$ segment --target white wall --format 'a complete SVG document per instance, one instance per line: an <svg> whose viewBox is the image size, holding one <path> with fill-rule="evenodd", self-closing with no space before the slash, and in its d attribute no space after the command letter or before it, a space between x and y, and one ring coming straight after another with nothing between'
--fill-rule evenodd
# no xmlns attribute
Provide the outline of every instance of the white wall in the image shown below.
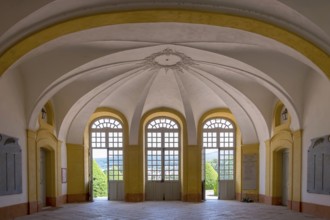
<svg viewBox="0 0 330 220"><path fill-rule="evenodd" d="M315 73L311 73L307 80L308 84L304 87L306 87L303 123L303 140L302 171L302 200L303 202L319 204L326 205L330 206L330 196L310 193L307 193L307 152L309 147L311 143L310 139L330 134L330 97L329 99L330 91L330 81L326 80Z"/></svg>
<svg viewBox="0 0 330 220"><path fill-rule="evenodd" d="M63 168L67 168L67 151L66 144L63 140L61 147L61 167ZM62 183L62 195L68 194L67 193L67 183ZM55 116L56 118L56 115Z"/></svg>
<svg viewBox="0 0 330 220"><path fill-rule="evenodd" d="M19 143L22 149L22 168L23 174L22 179L23 193L14 195L4 196L0 196L0 207L10 206L9 205L25 203L28 201L27 190L27 165L26 126L23 91L22 84L18 72L10 71L0 77L0 133L19 138Z"/></svg>
<svg viewBox="0 0 330 220"><path fill-rule="evenodd" d="M260 142L259 149L259 194L265 195L265 191L266 175L266 149L265 142Z"/></svg>

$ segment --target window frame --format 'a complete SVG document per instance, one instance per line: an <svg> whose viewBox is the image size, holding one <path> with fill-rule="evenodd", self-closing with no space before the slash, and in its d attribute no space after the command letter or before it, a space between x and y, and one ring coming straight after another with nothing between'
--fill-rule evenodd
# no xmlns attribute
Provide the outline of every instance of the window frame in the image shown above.
<svg viewBox="0 0 330 220"><path fill-rule="evenodd" d="M106 150L107 154L107 178L108 182L111 181L123 181L124 179L124 127L122 122L116 118L109 116L102 116L93 120L90 124L90 128L89 130L90 136L89 140L90 144L91 155L91 159L93 159L93 149L102 149ZM116 167L114 166L118 166L118 171L116 175L114 171L111 175L110 168ZM99 146L93 146L93 143L99 144ZM104 120L102 123L96 123L102 120ZM106 124L106 126L99 126L103 124ZM95 138L96 142L93 142L93 138ZM96 136L92 135L96 132ZM112 161L112 167L110 164ZM114 121L113 123L110 121Z"/></svg>
<svg viewBox="0 0 330 220"><path fill-rule="evenodd" d="M145 177L146 181L151 182L160 182L181 181L181 130L180 125L175 119L165 116L161 116L150 119L146 124L145 127L145 173L146 173ZM162 120L162 119L171 121L171 127L161 127L157 126L157 120ZM149 175L149 162L157 162L150 166L157 166L156 170L158 173L157 175L153 175ZM152 152L156 152L156 157L160 156L160 161L158 158L155 160L149 160L149 156L155 154ZM150 138L157 138L156 142L152 141L150 146ZM174 161L174 165L168 166L170 163L170 161ZM170 160L165 160L167 155L169 155ZM152 143L157 144L152 147ZM173 170L169 169L174 166ZM166 172L170 172L167 176ZM157 134L155 135L149 135L150 134ZM158 178L152 178L154 176ZM168 170L165 168L169 168Z"/></svg>
<svg viewBox="0 0 330 220"><path fill-rule="evenodd" d="M236 135L237 133L235 125L230 119L223 117L214 117L210 118L203 122L202 127L202 149L218 149L218 168L217 172L219 172L218 177L219 180L235 180L236 166L236 144L237 140ZM217 123L211 123L208 125L206 124L212 121L212 120ZM204 159L203 157L203 163L205 163ZM229 162L231 164L225 164ZM220 172L224 170L224 173ZM213 135L208 135L210 133ZM218 126L221 124L222 126ZM228 157L232 156L232 158ZM221 164L224 163L225 165ZM221 122L224 121L224 123ZM228 136L225 135L228 134Z"/></svg>

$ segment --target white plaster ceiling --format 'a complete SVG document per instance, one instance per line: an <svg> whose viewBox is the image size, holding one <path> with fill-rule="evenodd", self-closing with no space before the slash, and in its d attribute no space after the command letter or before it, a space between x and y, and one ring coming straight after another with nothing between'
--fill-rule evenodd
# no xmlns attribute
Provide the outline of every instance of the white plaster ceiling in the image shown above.
<svg viewBox="0 0 330 220"><path fill-rule="evenodd" d="M207 111L217 108L229 108L235 116L243 136L243 143L251 143L262 142L270 137L271 119L275 101L279 99L287 106L292 117L292 126L293 130L300 129L305 81L307 75L313 69L321 74L320 70L311 61L292 49L276 41L256 34L234 29L204 25L175 23L126 24L100 27L74 33L53 40L33 50L19 60L12 68L18 69L24 82L26 102L26 113L29 129L35 129L37 116L41 108L48 100L52 100L55 107L56 125L59 138L70 143L82 143L82 135L89 117L99 107L110 107L121 111L128 120L130 131L130 144L137 144L138 138L139 121L144 113L152 109L163 107L174 109L186 117L188 128L188 140L190 144L196 144L196 133L198 120ZM35 1L26 8L22 7L31 1L0 1L0 10L13 10L15 5L17 14L0 23L0 52L23 36L34 30L64 19L104 11L165 7L199 9L228 12L253 17L275 23L300 34L328 50L330 32L320 19L315 19L317 8L313 12L307 11L302 6L295 10L296 5L306 1L259 1L255 0L243 1L187 1L183 4L176 1L109 1L102 0L58 1ZM330 7L329 3L321 1L324 7ZM320 25L312 22L319 21Z"/></svg>

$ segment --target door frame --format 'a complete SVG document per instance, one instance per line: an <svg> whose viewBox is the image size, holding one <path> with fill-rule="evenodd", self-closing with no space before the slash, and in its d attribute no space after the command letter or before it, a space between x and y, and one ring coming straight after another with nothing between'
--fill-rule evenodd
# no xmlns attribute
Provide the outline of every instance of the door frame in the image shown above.
<svg viewBox="0 0 330 220"><path fill-rule="evenodd" d="M172 182L174 185L176 182L179 187L179 197L181 198L182 186L182 157L183 153L182 146L182 131L181 124L175 118L167 116L157 116L153 117L146 121L144 128L144 141L145 139L144 148L144 167L145 179L144 177L145 185L144 183L145 200L149 200L147 198L148 192L151 190L147 187L157 188L157 187L162 189L162 192L165 192L165 185ZM154 152L155 151L161 150L162 153L161 158L161 165L162 179L156 181L152 180L148 180L148 165L147 167L148 159L148 150L147 146L148 142L148 131L154 132L161 133L161 147L153 148ZM179 164L178 175L178 180L165 180L165 151L168 151L172 149L178 150L178 155L179 159L178 166ZM176 123L178 127L177 129L162 128L160 129L148 129L147 127L152 121L163 118L168 119ZM165 140L164 133L174 131L178 132L178 140L179 148L166 148L164 138ZM165 200L165 193L163 193L163 200ZM164 188L160 188L162 184ZM174 186L171 188L178 188Z"/></svg>
<svg viewBox="0 0 330 220"><path fill-rule="evenodd" d="M37 190L38 210L40 210L45 207L50 206L56 206L56 201L54 201L56 197L56 173L55 168L56 170L55 163L55 153L51 147L50 147L44 146L46 147L39 147L37 155L37 171L38 169L37 176ZM45 153L45 161L46 177L45 175L46 180L45 185L46 183L46 194L44 195L46 200L45 206L43 206L41 199L41 194L42 196L40 181L41 183L41 165L42 167L41 160L41 152L44 151Z"/></svg>
<svg viewBox="0 0 330 220"><path fill-rule="evenodd" d="M206 199L205 192L205 177L202 176L206 174L205 173L205 153L204 149L217 149L218 151L218 199L222 199L221 197L221 186L224 182L226 188L226 182L231 181L235 184L233 190L233 194L231 197L236 200L236 169L237 162L236 164L237 154L237 136L238 131L235 124L233 120L227 117L223 116L216 116L214 117L210 117L204 120L201 124L201 136L202 158L202 175L201 174L202 180L202 199L204 200ZM220 175L220 158L221 151L225 151L228 150L232 150L234 158L233 159L233 179L227 180L221 180ZM206 123L212 120L222 120L222 119L227 121L231 124L232 128L215 127L206 129L203 127ZM204 147L204 138L208 138L210 136L204 137L204 132L212 132L216 133L216 142L206 142L209 143L216 143L217 147ZM221 142L221 137L229 137L227 136L221 136L220 133L233 132L232 139L233 137L233 142L227 141L229 142ZM232 143L234 147L228 147L230 146L224 147L227 145L221 146L224 143ZM225 196L223 199L229 199ZM215 138L212 135L211 138ZM223 123L222 121L219 123Z"/></svg>
<svg viewBox="0 0 330 220"><path fill-rule="evenodd" d="M103 115L101 116L95 117L94 119L90 121L88 128L88 139L89 147L88 151L89 157L89 201L94 201L94 195L93 191L94 187L93 174L93 149L99 149L104 150L106 151L107 165L107 174L106 172L107 180L107 196L108 200L111 200L110 193L109 167L109 151L116 150L121 150L122 152L122 158L123 176L123 180L116 180L113 182L122 182L123 186L123 196L120 196L120 200L124 200L125 194L125 190L124 177L125 179L124 170L124 166L125 160L124 156L125 150L125 138L126 140L125 131L125 127L123 122L119 119L113 115ZM100 131L105 133L105 147L92 147L92 133L98 131L98 129L92 128L92 125L97 121L102 119L109 119L113 120L117 122L121 125L121 128L110 128L106 127L102 129L99 129ZM109 147L109 133L112 131L121 132L122 143L122 147L118 147L117 149L113 147Z"/></svg>

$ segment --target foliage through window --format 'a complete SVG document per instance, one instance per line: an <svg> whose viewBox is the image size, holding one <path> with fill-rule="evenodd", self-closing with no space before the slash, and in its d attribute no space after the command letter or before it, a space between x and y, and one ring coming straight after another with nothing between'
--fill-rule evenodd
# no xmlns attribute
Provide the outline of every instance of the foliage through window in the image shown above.
<svg viewBox="0 0 330 220"><path fill-rule="evenodd" d="M208 120L204 123L203 128L203 149L218 149L219 154L218 156L219 160L218 164L219 178L221 180L234 180L234 172L235 150L235 130L233 124L229 121L223 118L216 118Z"/></svg>
<svg viewBox="0 0 330 220"><path fill-rule="evenodd" d="M123 128L121 123L115 119L109 117L103 118L98 119L92 124L91 129L91 145L92 149L107 149L107 156L108 160L107 165L107 170L109 181L116 181L123 180Z"/></svg>

